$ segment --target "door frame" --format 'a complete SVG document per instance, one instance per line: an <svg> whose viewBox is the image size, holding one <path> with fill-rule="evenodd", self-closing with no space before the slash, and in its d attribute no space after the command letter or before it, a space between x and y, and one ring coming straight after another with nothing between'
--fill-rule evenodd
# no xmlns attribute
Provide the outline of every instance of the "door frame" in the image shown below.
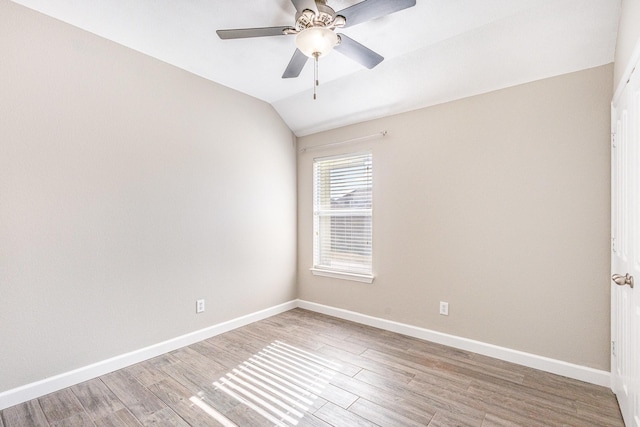
<svg viewBox="0 0 640 427"><path fill-rule="evenodd" d="M616 394L626 423L630 426L640 427L639 417L640 403L635 401L639 398L640 370L638 366L638 349L640 345L640 324L639 309L638 298L632 290L627 288L619 288L611 282L611 388ZM640 39L635 47L634 52L621 79L617 85L611 104L611 211L611 274L620 273L620 263L625 264L624 269L634 269L634 259L619 261L624 256L614 251L615 245L623 242L616 242L616 231L615 226L620 226L619 220L613 216L618 213L615 205L618 181L616 163L617 151L622 149L622 137L626 143L637 145L631 148L630 156L640 156L638 144L640 140L640 103L635 105L638 110L632 120L635 120L636 140L627 141L627 136L622 136L617 124L622 114L619 108L623 95L628 96L625 92L632 77L636 79L633 84L638 84L637 79L640 79ZM626 352L633 355L630 361L623 358L620 362L629 364L627 372L631 377L626 384L617 374L620 354L625 351L624 347L630 345L634 347ZM628 172L633 182L629 183L632 187L630 192L637 193L640 189L640 180L637 175L639 173L627 164ZM627 298L631 300L628 304L632 312L625 315L617 313L620 306L617 301L622 298ZM630 224L635 215L640 215L640 212L630 216L627 220L629 228L625 228L626 234L635 232L639 239L640 230L634 230L640 223ZM629 328L629 342L617 342L620 337L621 330ZM640 199L636 196L631 202L632 209L636 212L640 209ZM636 247L630 252L633 258L634 253L640 246L636 241ZM627 322L619 322L620 316L627 319ZM636 273L636 282L640 282L640 275ZM635 102L631 96L627 103ZM640 287L640 283L636 283L636 287ZM632 236L631 241L637 238ZM621 131L626 133L626 128Z"/></svg>

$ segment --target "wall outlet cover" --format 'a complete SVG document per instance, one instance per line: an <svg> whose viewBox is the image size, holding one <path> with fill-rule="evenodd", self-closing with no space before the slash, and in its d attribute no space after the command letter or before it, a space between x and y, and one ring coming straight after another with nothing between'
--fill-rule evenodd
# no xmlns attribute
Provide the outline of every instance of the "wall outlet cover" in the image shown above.
<svg viewBox="0 0 640 427"><path fill-rule="evenodd" d="M440 304L440 308L439 313L442 315L448 315L448 302L442 302L441 300Z"/></svg>
<svg viewBox="0 0 640 427"><path fill-rule="evenodd" d="M200 299L196 301L196 313L201 313L205 311L205 301L204 299Z"/></svg>

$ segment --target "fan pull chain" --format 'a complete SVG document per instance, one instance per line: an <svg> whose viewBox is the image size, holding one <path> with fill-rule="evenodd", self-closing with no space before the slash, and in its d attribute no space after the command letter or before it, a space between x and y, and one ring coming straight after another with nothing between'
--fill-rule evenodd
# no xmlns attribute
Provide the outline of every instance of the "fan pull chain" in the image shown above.
<svg viewBox="0 0 640 427"><path fill-rule="evenodd" d="M316 100L317 98L317 88L319 85L318 71L319 57L319 53L315 53L313 54L314 58L314 82L315 80L313 99Z"/></svg>

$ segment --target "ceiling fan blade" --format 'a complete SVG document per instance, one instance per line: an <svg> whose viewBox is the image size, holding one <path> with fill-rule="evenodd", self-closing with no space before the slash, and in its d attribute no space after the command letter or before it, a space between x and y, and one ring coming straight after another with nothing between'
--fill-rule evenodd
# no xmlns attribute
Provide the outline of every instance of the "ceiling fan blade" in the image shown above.
<svg viewBox="0 0 640 427"><path fill-rule="evenodd" d="M340 53L350 58L364 66L370 69L376 66L385 59L384 57L343 34L339 35L341 41L334 49Z"/></svg>
<svg viewBox="0 0 640 427"><path fill-rule="evenodd" d="M346 23L345 27L349 27L399 11L416 5L416 0L365 0L354 5L337 12L337 15L340 15L346 18Z"/></svg>
<svg viewBox="0 0 640 427"><path fill-rule="evenodd" d="M280 27L273 27L253 28L237 29L217 30L216 32L221 39L227 39L250 38L256 37L275 36L285 35L284 30L292 27L288 26L284 26Z"/></svg>
<svg viewBox="0 0 640 427"><path fill-rule="evenodd" d="M302 53L299 49L296 49L288 65L283 74L282 78L295 78L299 76L302 70L308 59L308 57Z"/></svg>
<svg viewBox="0 0 640 427"><path fill-rule="evenodd" d="M299 14L303 12L304 10L308 9L312 11L317 15L318 13L317 4L316 6L315 0L291 0L296 9Z"/></svg>

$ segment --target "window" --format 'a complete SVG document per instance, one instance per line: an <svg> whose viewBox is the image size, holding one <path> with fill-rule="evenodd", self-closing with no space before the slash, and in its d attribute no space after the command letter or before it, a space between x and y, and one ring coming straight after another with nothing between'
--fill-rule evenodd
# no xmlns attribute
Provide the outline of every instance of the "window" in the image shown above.
<svg viewBox="0 0 640 427"><path fill-rule="evenodd" d="M372 270L372 157L371 153L315 159L313 168L314 206L314 265L312 269L313 274L356 280L371 283L373 279Z"/></svg>

